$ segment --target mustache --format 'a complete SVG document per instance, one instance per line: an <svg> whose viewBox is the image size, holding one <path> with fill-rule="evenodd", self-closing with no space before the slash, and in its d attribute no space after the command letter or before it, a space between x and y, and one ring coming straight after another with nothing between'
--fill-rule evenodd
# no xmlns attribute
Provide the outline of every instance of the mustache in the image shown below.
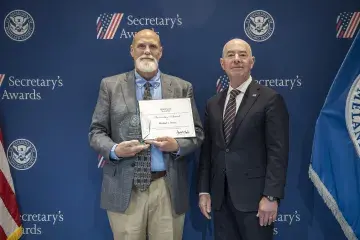
<svg viewBox="0 0 360 240"><path fill-rule="evenodd" d="M145 60L143 59L148 60L155 60L155 58L153 57L147 56L146 56L139 57L139 60Z"/></svg>

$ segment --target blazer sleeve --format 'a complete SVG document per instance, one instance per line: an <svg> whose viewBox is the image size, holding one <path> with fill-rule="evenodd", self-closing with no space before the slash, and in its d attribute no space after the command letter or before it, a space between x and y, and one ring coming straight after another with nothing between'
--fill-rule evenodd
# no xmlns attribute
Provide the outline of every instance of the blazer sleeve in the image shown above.
<svg viewBox="0 0 360 240"><path fill-rule="evenodd" d="M110 115L110 99L108 89L106 83L106 79L103 79L101 82L96 106L93 114L89 132L88 136L89 138L90 146L98 153L104 157L104 159L109 160L111 148L116 144L110 137L111 130Z"/></svg>
<svg viewBox="0 0 360 240"><path fill-rule="evenodd" d="M267 156L267 163L265 185L263 194L280 198L280 199L284 197L284 188L285 188L289 151L289 117L286 105L283 98L280 94L276 94L271 99L266 107L265 136Z"/></svg>
<svg viewBox="0 0 360 240"><path fill-rule="evenodd" d="M204 129L205 137L202 145L201 148L200 156L198 170L198 185L197 189L198 193L210 193L210 180L211 158L211 144L212 146L211 137L211 133L209 124L209 120L208 113L209 105L208 103L205 110L204 119Z"/></svg>

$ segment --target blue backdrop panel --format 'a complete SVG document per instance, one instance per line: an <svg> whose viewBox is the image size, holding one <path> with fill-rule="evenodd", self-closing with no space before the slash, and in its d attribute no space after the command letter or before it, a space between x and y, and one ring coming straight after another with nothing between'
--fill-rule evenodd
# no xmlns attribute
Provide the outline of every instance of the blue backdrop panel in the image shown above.
<svg viewBox="0 0 360 240"><path fill-rule="evenodd" d="M5 0L0 2L0 17L5 23L0 35L0 121L25 229L23 239L29 240L86 239L90 240L111 239L111 233L106 214L99 206L99 196L101 184L101 169L97 169L97 155L88 145L88 131L98 92L100 82L103 77L131 70L133 65L129 50L133 34L144 28L153 28L160 35L164 49L163 57L160 62L160 68L163 72L184 78L193 84L199 113L203 116L206 100L216 93L216 81L226 79L219 63L223 46L230 39L236 37L242 38L250 43L256 60L252 75L260 83L274 88L284 96L290 112L291 128L291 148L285 199L282 203L274 231L275 238L284 240L323 239L344 239L343 233L332 215L318 195L308 177L308 171L314 127L317 116L336 73L359 27L352 14L360 11L360 2L353 0L336 0L329 4L326 0L282 1L273 2L265 1L197 0L115 1L111 0L95 1L76 0L50 1L15 1ZM212 239L213 233L212 221L206 221L198 209L195 185L198 151L189 157L191 207L186 217L183 240Z"/></svg>

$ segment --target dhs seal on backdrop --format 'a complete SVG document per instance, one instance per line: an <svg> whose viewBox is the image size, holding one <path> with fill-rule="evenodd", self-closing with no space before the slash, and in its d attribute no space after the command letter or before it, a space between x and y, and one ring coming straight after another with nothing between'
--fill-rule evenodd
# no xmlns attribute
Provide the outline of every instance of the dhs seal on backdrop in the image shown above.
<svg viewBox="0 0 360 240"><path fill-rule="evenodd" d="M37 151L33 143L26 139L18 139L14 141L13 141L8 148L7 152L8 160L11 166L18 170L26 170L32 167L36 161L37 159Z"/></svg>
<svg viewBox="0 0 360 240"><path fill-rule="evenodd" d="M354 80L353 85L352 85L347 97L346 105L345 110L345 116L347 128L352 141L355 148L357 152L358 156L360 156L360 73Z"/></svg>
<svg viewBox="0 0 360 240"><path fill-rule="evenodd" d="M274 31L275 25L273 17L267 12L262 10L256 10L247 15L244 22L244 30L246 34L250 39L254 41L259 42L265 41L271 37Z"/></svg>
<svg viewBox="0 0 360 240"><path fill-rule="evenodd" d="M6 33L12 40L17 41L24 41L28 39L32 36L33 33L35 28L35 24L33 19L31 15L25 11L21 10L15 10L11 12L5 17L4 24L4 29Z"/></svg>

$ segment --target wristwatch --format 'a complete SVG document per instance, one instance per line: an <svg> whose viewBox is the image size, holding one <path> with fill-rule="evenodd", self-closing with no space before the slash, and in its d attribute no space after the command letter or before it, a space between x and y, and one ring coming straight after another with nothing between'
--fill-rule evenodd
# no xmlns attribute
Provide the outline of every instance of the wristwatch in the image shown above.
<svg viewBox="0 0 360 240"><path fill-rule="evenodd" d="M264 196L271 202L277 201L280 200L276 197L270 196Z"/></svg>

